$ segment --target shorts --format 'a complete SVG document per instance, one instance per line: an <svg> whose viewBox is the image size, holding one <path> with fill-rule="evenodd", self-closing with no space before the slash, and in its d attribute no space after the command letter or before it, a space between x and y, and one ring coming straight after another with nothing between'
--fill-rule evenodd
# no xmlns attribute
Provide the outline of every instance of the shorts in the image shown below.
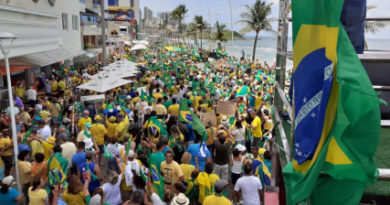
<svg viewBox="0 0 390 205"><path fill-rule="evenodd" d="M263 146L262 139L263 138L254 137L252 143L252 147L255 148L259 148Z"/></svg>
<svg viewBox="0 0 390 205"><path fill-rule="evenodd" d="M231 173L231 180L232 184L236 184L237 180L241 177L241 174Z"/></svg>
<svg viewBox="0 0 390 205"><path fill-rule="evenodd" d="M11 156L4 156L0 157L2 158L4 164L4 168L9 170L10 169L12 168L13 164L13 157Z"/></svg>
<svg viewBox="0 0 390 205"><path fill-rule="evenodd" d="M101 154L105 153L104 152L104 145L98 145L100 155Z"/></svg>

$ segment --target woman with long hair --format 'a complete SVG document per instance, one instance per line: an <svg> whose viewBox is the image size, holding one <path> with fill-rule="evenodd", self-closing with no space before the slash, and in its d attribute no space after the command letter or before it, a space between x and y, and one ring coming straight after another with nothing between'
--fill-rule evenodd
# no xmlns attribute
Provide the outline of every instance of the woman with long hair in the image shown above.
<svg viewBox="0 0 390 205"><path fill-rule="evenodd" d="M28 190L28 195L30 200L30 204L35 205L45 205L46 203L47 197L48 195L45 189L43 189L44 183L42 183L41 178L35 177L32 181L32 183L29 189Z"/></svg>

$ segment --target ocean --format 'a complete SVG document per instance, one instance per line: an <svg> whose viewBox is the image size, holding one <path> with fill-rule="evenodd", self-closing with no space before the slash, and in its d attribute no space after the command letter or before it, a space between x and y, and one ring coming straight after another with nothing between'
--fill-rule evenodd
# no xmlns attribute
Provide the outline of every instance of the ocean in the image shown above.
<svg viewBox="0 0 390 205"><path fill-rule="evenodd" d="M260 37L257 43L256 52L256 57L262 64L264 61L268 63L266 64L272 65L276 58L276 51L277 41L276 37ZM251 58L252 55L254 39L249 39L247 40L235 40L233 46L231 40L226 42L222 42L222 45L225 49L229 56L230 55L239 58L242 56L242 49L247 57ZM390 39L366 39L368 46L369 50L390 50ZM214 49L216 46L215 41L204 40L203 43L204 48L209 48L211 45ZM292 51L292 40L293 39L289 38L288 45L288 51ZM291 60L287 60L287 69L292 69L292 65L293 65Z"/></svg>

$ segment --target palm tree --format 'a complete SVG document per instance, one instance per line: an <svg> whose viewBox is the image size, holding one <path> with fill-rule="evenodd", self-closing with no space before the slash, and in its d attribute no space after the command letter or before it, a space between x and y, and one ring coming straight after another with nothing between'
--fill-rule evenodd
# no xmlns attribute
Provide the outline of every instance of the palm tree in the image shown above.
<svg viewBox="0 0 390 205"><path fill-rule="evenodd" d="M251 31L255 31L256 33L253 50L252 59L253 63L255 60L256 49L258 37L260 31L265 31L273 33L276 33L272 29L271 23L274 19L268 17L271 13L271 9L272 3L267 4L263 1L259 0L256 0L255 4L253 6L245 5L247 12L241 13L240 17L243 19L238 22L239 23L246 24L246 26L239 31L242 33L246 33Z"/></svg>
<svg viewBox="0 0 390 205"><path fill-rule="evenodd" d="M194 42L195 42L197 30L197 28L195 24L196 23L190 23L187 28L187 35L191 36L192 34L193 36Z"/></svg>
<svg viewBox="0 0 390 205"><path fill-rule="evenodd" d="M224 39L224 33L222 32L226 31L226 25L224 24L220 24L217 20L215 26L216 30L215 39L216 40L220 41L218 43L218 48L221 49L221 43L222 41L226 41L225 37Z"/></svg>
<svg viewBox="0 0 390 205"><path fill-rule="evenodd" d="M203 30L207 28L206 22L203 20L203 16L199 15L196 15L194 18L194 23L196 26L196 27L200 32L200 44L201 42L200 46L202 50L202 34Z"/></svg>
<svg viewBox="0 0 390 205"><path fill-rule="evenodd" d="M171 13L171 19L177 21L179 26L179 32L181 35L182 31L182 21L184 20L185 16L188 11L188 10L185 5L181 4L180 3Z"/></svg>
<svg viewBox="0 0 390 205"><path fill-rule="evenodd" d="M364 26L365 32L368 32L373 34L380 30L380 29L385 27L387 24L383 22L379 21L366 21ZM367 10L372 10L376 9L376 6L374 5L369 5L368 7L367 5ZM368 44L366 40L365 41L365 49L368 49Z"/></svg>

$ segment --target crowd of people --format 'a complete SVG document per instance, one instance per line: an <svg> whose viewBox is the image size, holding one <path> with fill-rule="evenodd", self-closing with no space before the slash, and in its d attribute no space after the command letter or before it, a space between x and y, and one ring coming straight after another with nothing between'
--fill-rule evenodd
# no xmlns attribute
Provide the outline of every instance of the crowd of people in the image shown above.
<svg viewBox="0 0 390 205"><path fill-rule="evenodd" d="M265 187L270 185L272 164L270 149L273 128L272 113L273 88L275 73L274 69L266 64L225 56L211 62L201 62L200 56L180 45L183 51L179 52L166 51L162 42L154 42L147 50L109 56L110 63L123 58L138 63L139 73L131 78L133 82L106 92L104 102L101 107L92 102L81 102L80 96L97 94L92 91L76 89L78 85L89 81L90 76L99 72L101 68L96 64L83 69L61 67L49 75L43 73L28 88L23 81L17 82L13 88L15 100L15 116L18 145L18 161L14 163L10 113L10 107L3 109L0 118L0 179L1 183L0 204L67 204L72 205L91 204L172 204L176 205L197 204L241 204L250 205L263 203ZM220 101L234 103L235 115L217 113ZM14 168L18 170L22 193L16 190ZM215 121L204 119L205 113L215 113Z"/></svg>

